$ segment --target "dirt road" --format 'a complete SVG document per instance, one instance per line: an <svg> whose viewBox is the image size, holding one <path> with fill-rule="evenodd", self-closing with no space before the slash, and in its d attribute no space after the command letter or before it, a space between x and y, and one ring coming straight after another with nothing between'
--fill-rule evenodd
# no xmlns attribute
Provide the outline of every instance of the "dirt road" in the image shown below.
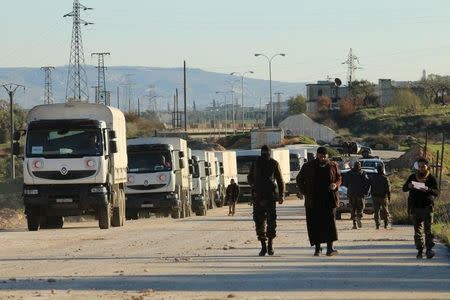
<svg viewBox="0 0 450 300"><path fill-rule="evenodd" d="M212 210L207 217L195 217L179 220L153 218L127 222L125 227L99 231L95 222L73 223L61 230L42 230L38 232L28 232L24 229L0 231L0 299L90 299L100 297L107 299L222 299L226 298L247 299L306 299L310 298L395 299L450 299L450 259L448 250L441 244L436 245L436 259L419 261L415 257L411 227L395 227L391 230L374 230L373 220L366 219L361 230L351 230L351 222L347 220L338 221L339 241L336 245L340 255L333 257L313 257L307 238L303 208L299 200L289 200L279 208L279 223L274 256L258 257L258 244L256 240L251 217L251 208L245 204L238 204L237 215L233 217L226 216L226 208Z"/></svg>

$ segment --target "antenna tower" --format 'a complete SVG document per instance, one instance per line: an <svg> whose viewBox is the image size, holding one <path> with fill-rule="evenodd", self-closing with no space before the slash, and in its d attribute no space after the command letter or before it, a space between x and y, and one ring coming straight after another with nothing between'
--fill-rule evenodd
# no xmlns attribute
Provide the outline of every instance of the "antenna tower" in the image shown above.
<svg viewBox="0 0 450 300"><path fill-rule="evenodd" d="M351 87L352 80L354 79L355 70L360 69L362 68L356 65L359 64L360 64L359 59L356 55L353 54L352 48L350 48L347 60L341 64L347 64L348 66L348 79L347 77L348 82L348 86Z"/></svg>
<svg viewBox="0 0 450 300"><path fill-rule="evenodd" d="M66 101L68 102L72 101L81 102L83 101L88 102L89 96L87 81L87 77L85 69L85 64L82 41L81 30L81 25L89 25L94 23L92 23L85 21L80 18L80 10L86 11L93 9L80 4L79 0L73 0L73 11L64 15L64 17L73 17L73 25L71 45L69 64L68 75L66 89Z"/></svg>
<svg viewBox="0 0 450 300"><path fill-rule="evenodd" d="M104 104L107 105L111 105L108 102L106 86L105 73L106 68L104 65L104 56L106 55L110 55L110 53L108 52L102 52L100 53L91 53L91 56L98 56L98 66L96 67L98 72L98 77L97 75L98 82L96 92L96 98L95 96L96 103Z"/></svg>
<svg viewBox="0 0 450 300"><path fill-rule="evenodd" d="M52 88L51 73L54 68L53 66L45 66L40 68L44 71L45 78L44 87L44 104L52 104L54 99L53 96Z"/></svg>

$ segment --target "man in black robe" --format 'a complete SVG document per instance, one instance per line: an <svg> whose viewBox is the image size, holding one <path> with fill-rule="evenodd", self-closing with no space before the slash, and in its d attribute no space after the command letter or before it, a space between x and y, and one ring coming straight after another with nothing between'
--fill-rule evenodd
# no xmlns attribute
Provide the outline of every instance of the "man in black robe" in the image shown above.
<svg viewBox="0 0 450 300"><path fill-rule="evenodd" d="M316 159L308 162L304 164L296 179L299 190L305 197L305 208L308 234L311 246L315 246L314 256L319 256L321 249L320 243L327 243L327 256L332 256L337 254L337 250L333 249L333 242L338 239L335 218L336 208L339 202L339 194L338 190L341 183L341 177L337 165L328 159L327 149L324 147L318 147Z"/></svg>

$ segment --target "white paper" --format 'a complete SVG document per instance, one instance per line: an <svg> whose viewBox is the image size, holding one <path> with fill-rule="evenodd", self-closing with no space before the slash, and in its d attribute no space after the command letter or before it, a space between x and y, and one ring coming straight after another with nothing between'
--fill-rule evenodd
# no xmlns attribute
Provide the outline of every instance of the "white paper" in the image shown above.
<svg viewBox="0 0 450 300"><path fill-rule="evenodd" d="M422 182L412 181L413 188L418 189L425 189L426 187L425 183Z"/></svg>
<svg viewBox="0 0 450 300"><path fill-rule="evenodd" d="M32 154L42 154L43 152L43 146L32 146Z"/></svg>

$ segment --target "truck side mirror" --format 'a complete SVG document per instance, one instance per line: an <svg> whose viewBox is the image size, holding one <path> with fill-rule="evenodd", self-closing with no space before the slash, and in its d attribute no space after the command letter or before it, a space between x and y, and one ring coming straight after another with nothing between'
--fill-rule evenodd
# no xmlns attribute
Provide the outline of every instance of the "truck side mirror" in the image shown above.
<svg viewBox="0 0 450 300"><path fill-rule="evenodd" d="M109 142L109 145L110 153L117 153L118 151L117 142L114 140L113 140Z"/></svg>
<svg viewBox="0 0 450 300"><path fill-rule="evenodd" d="M18 155L20 154L20 144L18 142L14 142L13 144L12 151L13 155L19 156Z"/></svg>
<svg viewBox="0 0 450 300"><path fill-rule="evenodd" d="M210 169L207 167L205 167L205 174L206 176L210 176Z"/></svg>
<svg viewBox="0 0 450 300"><path fill-rule="evenodd" d="M191 176L194 172L194 168L191 164L189 167L189 174L191 174Z"/></svg>
<svg viewBox="0 0 450 300"><path fill-rule="evenodd" d="M179 151L179 157L182 158L185 156L184 151Z"/></svg>
<svg viewBox="0 0 450 300"><path fill-rule="evenodd" d="M179 160L180 169L186 168L185 167L185 163L183 159L181 157Z"/></svg>
<svg viewBox="0 0 450 300"><path fill-rule="evenodd" d="M21 132L19 131L14 131L13 136L13 140L15 141L19 141L21 137Z"/></svg>
<svg viewBox="0 0 450 300"><path fill-rule="evenodd" d="M223 174L224 174L224 169L222 165L220 168L220 173Z"/></svg>
<svg viewBox="0 0 450 300"><path fill-rule="evenodd" d="M190 157L188 160L188 164L191 165L193 165L193 161Z"/></svg>
<svg viewBox="0 0 450 300"><path fill-rule="evenodd" d="M109 130L109 138L110 140L115 139L117 138L117 134L115 130Z"/></svg>

